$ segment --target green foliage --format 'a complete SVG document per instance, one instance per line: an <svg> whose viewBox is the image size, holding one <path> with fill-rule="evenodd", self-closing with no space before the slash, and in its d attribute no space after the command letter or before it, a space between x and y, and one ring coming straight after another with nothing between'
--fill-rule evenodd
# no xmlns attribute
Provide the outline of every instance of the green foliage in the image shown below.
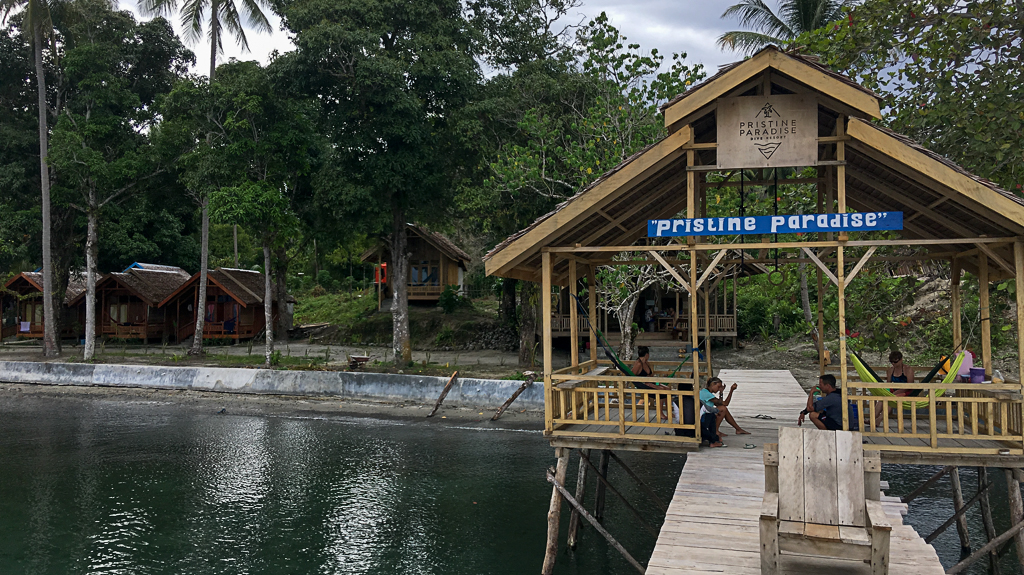
<svg viewBox="0 0 1024 575"><path fill-rule="evenodd" d="M469 304L469 300L460 294L457 287L452 285L447 285L439 296L439 305L446 314L452 314L458 309Z"/></svg>
<svg viewBox="0 0 1024 575"><path fill-rule="evenodd" d="M333 282L330 272L327 270L320 270L316 277L316 284L320 286L326 287L330 287Z"/></svg>
<svg viewBox="0 0 1024 575"><path fill-rule="evenodd" d="M968 169L1001 184L1004 188L1020 193L1024 184L1024 101L1018 92L1024 80L1024 44L1020 41L1024 12L1016 0L982 0L969 2L939 1L870 0L850 11L847 19L798 38L806 50L821 55L827 65L849 74L865 86L885 96L886 114L885 123L896 131L910 136Z"/></svg>
<svg viewBox="0 0 1024 575"><path fill-rule="evenodd" d="M366 317L375 311L377 306L376 295L370 292L354 294L328 294L318 297L302 297L295 307L294 319L296 324L328 323L341 326L348 326Z"/></svg>
<svg viewBox="0 0 1024 575"><path fill-rule="evenodd" d="M856 4L855 0L784 0L780 2L778 12L773 11L763 0L743 0L729 7L723 14L722 18L737 18L741 26L753 28L749 31L731 31L720 36L717 42L720 47L745 52L750 54L769 44L781 45L803 33L819 29L842 16L843 9Z"/></svg>

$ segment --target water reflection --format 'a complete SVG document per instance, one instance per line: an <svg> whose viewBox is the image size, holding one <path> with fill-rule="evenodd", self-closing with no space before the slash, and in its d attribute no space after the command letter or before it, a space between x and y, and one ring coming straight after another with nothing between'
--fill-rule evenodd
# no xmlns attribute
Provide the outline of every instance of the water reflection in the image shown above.
<svg viewBox="0 0 1024 575"><path fill-rule="evenodd" d="M517 574L538 569L543 554L545 517L550 490L543 470L554 462L552 450L538 433L489 432L339 417L301 418L231 416L172 404L91 400L0 397L0 574L70 573L111 574L190 573L203 574L354 573ZM559 555L557 573L627 573L629 566L592 531L585 531L578 551ZM649 454L626 454L627 462L667 500L683 463L679 457ZM623 507L609 502L608 523L623 544L639 557L648 557L654 544ZM648 499L613 465L613 481L641 508Z"/></svg>

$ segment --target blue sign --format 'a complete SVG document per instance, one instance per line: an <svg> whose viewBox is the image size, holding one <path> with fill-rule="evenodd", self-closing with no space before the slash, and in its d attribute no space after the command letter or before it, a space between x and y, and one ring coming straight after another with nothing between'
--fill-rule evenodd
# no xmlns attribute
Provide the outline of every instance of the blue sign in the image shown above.
<svg viewBox="0 0 1024 575"><path fill-rule="evenodd" d="M729 217L648 220L648 237L702 236L717 235L743 235L857 231L903 230L903 212L867 212L859 213Z"/></svg>

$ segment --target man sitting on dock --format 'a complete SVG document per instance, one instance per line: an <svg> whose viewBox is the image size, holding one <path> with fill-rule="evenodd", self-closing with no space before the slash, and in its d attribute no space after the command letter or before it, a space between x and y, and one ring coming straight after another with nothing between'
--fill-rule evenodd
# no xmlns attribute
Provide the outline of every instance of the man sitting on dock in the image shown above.
<svg viewBox="0 0 1024 575"><path fill-rule="evenodd" d="M707 380L705 388L700 391L700 400L706 410L716 414L715 431L715 435L720 436L725 435L720 432L720 428L723 421L727 421L734 428L737 435L750 434L740 427L735 420L728 407L733 395L738 386L735 382L730 388L729 393L725 400L718 398L717 394L721 392L725 386L721 379L717 377L712 377Z"/></svg>
<svg viewBox="0 0 1024 575"><path fill-rule="evenodd" d="M843 426L841 393L838 389L835 376L830 374L820 376L818 385L809 393L806 407L800 414L797 425L802 425L805 416L809 416L810 420L820 430L842 430ZM851 430L858 430L857 417L852 413L850 417ZM814 394L816 390L821 392L822 397L814 401Z"/></svg>

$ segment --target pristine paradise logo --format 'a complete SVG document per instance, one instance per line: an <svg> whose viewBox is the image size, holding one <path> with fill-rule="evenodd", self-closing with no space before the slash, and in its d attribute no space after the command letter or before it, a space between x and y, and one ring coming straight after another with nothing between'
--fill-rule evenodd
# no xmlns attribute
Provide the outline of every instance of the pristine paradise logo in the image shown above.
<svg viewBox="0 0 1024 575"><path fill-rule="evenodd" d="M809 214L787 215L648 220L648 237L706 236L713 235L745 235L826 232L898 230L903 230L903 212L867 212L863 213L831 214Z"/></svg>
<svg viewBox="0 0 1024 575"><path fill-rule="evenodd" d="M756 115L754 121L741 121L739 127L740 137L752 143L755 148L768 160L782 144L781 140L790 135L797 135L797 123L795 119L784 119L770 102L766 102L760 109Z"/></svg>

